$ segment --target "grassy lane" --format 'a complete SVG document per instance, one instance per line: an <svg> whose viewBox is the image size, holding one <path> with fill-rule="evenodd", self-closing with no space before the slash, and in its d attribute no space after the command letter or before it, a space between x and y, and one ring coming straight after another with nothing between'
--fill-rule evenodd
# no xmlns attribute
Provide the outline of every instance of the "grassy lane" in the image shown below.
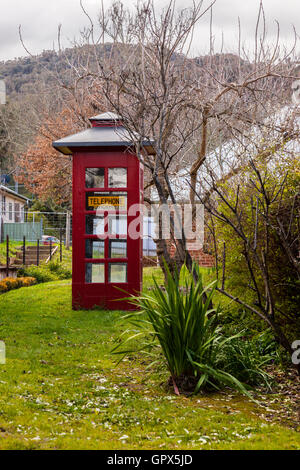
<svg viewBox="0 0 300 470"><path fill-rule="evenodd" d="M0 339L5 341L7 350L7 363L0 366L0 449L177 449L300 449L300 434L295 430L264 419L266 408L260 408L238 395L220 394L187 398L175 396L161 385L169 375L162 369L160 373L147 371L142 358L136 357L126 361L115 367L110 351L114 340L125 327L119 325L120 312L88 311L73 312L70 307L71 297L70 281L60 281L19 289L0 296ZM277 412L274 404L273 415Z"/></svg>

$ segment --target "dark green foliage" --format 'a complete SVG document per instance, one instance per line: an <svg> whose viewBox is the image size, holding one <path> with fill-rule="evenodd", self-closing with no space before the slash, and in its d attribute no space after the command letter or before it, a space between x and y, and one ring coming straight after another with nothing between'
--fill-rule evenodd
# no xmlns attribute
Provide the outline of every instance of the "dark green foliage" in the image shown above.
<svg viewBox="0 0 300 470"><path fill-rule="evenodd" d="M279 359L278 354L278 348L269 330L252 337L239 336L226 343L220 355L217 359L217 363L219 367L235 376L239 380L252 386L263 384L270 389L272 381L270 377L263 368L268 364L273 363Z"/></svg>
<svg viewBox="0 0 300 470"><path fill-rule="evenodd" d="M29 276L34 277L37 281L37 283L40 283L53 281L67 279L71 279L72 275L71 271L63 266L57 261L53 261L45 265L37 266L31 265L33 266L26 266L21 268L18 273L18 276Z"/></svg>
<svg viewBox="0 0 300 470"><path fill-rule="evenodd" d="M217 229L215 235L218 246L218 257L221 267L224 242L226 247L226 274L225 290L262 313L265 318L272 321L274 336L287 351L290 344L299 337L300 327L299 306L300 302L299 227L300 200L299 191L300 184L299 157L296 153L283 152L279 155L271 151L272 158L269 162L258 158L249 165L237 181L231 181L224 184L221 189L222 198L218 200L218 219L214 222ZM247 326L255 321L261 327L261 320L252 312L247 311ZM239 308L240 320L244 321L244 311ZM265 323L264 328L269 327L269 323Z"/></svg>
<svg viewBox="0 0 300 470"><path fill-rule="evenodd" d="M156 348L158 343L169 371L176 391L178 387L184 389L187 383L196 392L201 389L219 389L225 386L230 386L248 395L246 387L237 377L241 377L245 383L258 383L258 377L262 377L264 373L260 367L261 363L249 360L251 346L250 342L246 353L245 346L237 348L237 339L241 340L241 333L230 336L225 335L219 320L219 309L210 308L215 289L215 282L204 288L199 267L194 265L199 281L195 284L192 276L183 268L181 277L173 278L168 270L167 283L164 290L159 286L154 277L154 287L153 291L140 297L131 297L132 303L141 310L124 315L123 319L130 323L132 328L123 334L120 342L113 351L118 354L125 355L136 350L141 351L153 358L156 363L161 351ZM265 362L269 361L271 357L266 357ZM205 302L204 293L208 294ZM134 345L128 346L134 340ZM253 380L256 373L257 380Z"/></svg>
<svg viewBox="0 0 300 470"><path fill-rule="evenodd" d="M72 276L72 272L68 269L63 266L62 265L58 260L54 261L49 262L48 266L50 271L55 274L59 276L59 279L70 279Z"/></svg>
<svg viewBox="0 0 300 470"><path fill-rule="evenodd" d="M18 272L18 276L29 276L34 277L37 281L37 283L41 283L53 281L57 280L56 276L51 273L50 270L47 269L42 266L37 266L31 265L33 266L25 266L21 268Z"/></svg>

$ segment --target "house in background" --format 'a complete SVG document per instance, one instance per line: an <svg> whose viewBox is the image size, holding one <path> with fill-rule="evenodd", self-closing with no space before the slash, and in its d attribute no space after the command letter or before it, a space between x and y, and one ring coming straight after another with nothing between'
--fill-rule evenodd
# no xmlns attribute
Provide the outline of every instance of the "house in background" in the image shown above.
<svg viewBox="0 0 300 470"><path fill-rule="evenodd" d="M3 185L0 185L0 211L1 223L7 223L24 222L25 209L28 205L29 199L26 197L21 195L7 187Z"/></svg>
<svg viewBox="0 0 300 470"><path fill-rule="evenodd" d="M30 200L26 197L19 194L15 191L1 184L0 185L0 241L4 240L6 230L3 228L12 226L14 224L20 224L24 225L25 212Z"/></svg>

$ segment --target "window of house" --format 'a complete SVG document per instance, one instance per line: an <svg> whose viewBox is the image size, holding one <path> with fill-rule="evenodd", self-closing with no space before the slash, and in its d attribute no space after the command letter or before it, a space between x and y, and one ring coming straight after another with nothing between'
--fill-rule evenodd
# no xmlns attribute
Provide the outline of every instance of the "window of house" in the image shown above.
<svg viewBox="0 0 300 470"><path fill-rule="evenodd" d="M13 204L11 203L8 204L9 214L9 221L12 221L13 219Z"/></svg>
<svg viewBox="0 0 300 470"><path fill-rule="evenodd" d="M20 205L19 203L15 203L14 205L15 215L15 222L21 222Z"/></svg>
<svg viewBox="0 0 300 470"><path fill-rule="evenodd" d="M6 215L6 196L2 196L2 214L5 215Z"/></svg>

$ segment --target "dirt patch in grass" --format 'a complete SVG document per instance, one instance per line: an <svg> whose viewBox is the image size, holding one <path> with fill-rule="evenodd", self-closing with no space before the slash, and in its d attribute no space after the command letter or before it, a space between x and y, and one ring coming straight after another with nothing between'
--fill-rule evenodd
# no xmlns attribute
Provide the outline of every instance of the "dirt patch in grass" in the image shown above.
<svg viewBox="0 0 300 470"><path fill-rule="evenodd" d="M182 394L186 396L189 396L193 394L198 382L199 378L198 376L198 378L192 375L181 375L181 376L174 378L170 377L167 383L167 388L171 391L175 392L177 394Z"/></svg>
<svg viewBox="0 0 300 470"><path fill-rule="evenodd" d="M274 421L293 428L300 431L300 379L295 369L292 368L284 371L274 367L268 371L273 377L275 382L272 391L266 394L260 394L259 399L266 411L261 416L267 421Z"/></svg>

